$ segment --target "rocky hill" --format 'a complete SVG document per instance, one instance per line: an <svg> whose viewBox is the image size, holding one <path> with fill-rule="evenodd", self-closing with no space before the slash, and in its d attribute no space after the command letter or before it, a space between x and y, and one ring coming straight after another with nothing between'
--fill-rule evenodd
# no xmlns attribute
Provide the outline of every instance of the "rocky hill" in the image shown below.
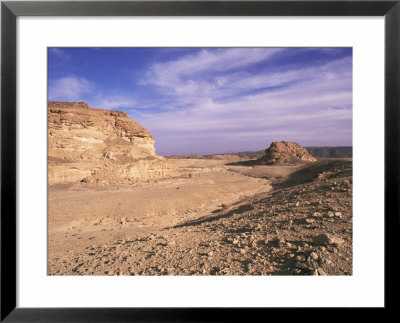
<svg viewBox="0 0 400 323"><path fill-rule="evenodd" d="M284 141L280 142L272 142L269 148L265 150L265 154L257 160L257 163L267 165L275 165L284 166L304 164L310 162L315 162L316 158L311 155L305 148L294 142L289 142Z"/></svg>
<svg viewBox="0 0 400 323"><path fill-rule="evenodd" d="M86 102L48 102L48 181L49 185L55 184L80 182L93 183L127 183L176 176L179 172L163 157L156 155L154 145L155 140L150 132L123 112L104 110L89 107Z"/></svg>

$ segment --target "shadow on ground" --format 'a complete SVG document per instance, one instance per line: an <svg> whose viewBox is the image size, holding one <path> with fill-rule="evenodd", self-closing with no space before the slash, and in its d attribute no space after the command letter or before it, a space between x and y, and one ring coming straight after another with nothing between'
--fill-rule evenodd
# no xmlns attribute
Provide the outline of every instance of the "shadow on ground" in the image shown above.
<svg viewBox="0 0 400 323"><path fill-rule="evenodd" d="M184 227L200 225L201 224L215 221L220 219L227 218L232 217L230 216L241 214L250 211L254 210L254 207L250 204L243 204L245 205L241 205L234 209L224 213L223 210L219 212L219 208L211 212L214 213L218 213L222 212L223 213L216 216L208 216L200 218L196 220L190 221L180 224L173 226L173 228L177 228Z"/></svg>
<svg viewBox="0 0 400 323"><path fill-rule="evenodd" d="M333 160L329 159L327 160L320 160L304 167L303 167L289 175L288 178L281 183L275 186L278 189L283 188L287 188L302 184L311 182L320 177L321 178L328 179L332 177L338 177L338 173L340 177L351 176L352 174L352 160ZM340 170L342 171L339 173L336 171Z"/></svg>

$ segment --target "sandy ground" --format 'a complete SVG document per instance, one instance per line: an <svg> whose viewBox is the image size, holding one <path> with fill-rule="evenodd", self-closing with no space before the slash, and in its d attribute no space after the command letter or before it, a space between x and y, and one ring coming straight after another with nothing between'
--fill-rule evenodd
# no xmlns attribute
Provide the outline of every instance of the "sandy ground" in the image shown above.
<svg viewBox="0 0 400 323"><path fill-rule="evenodd" d="M53 275L287 275L305 274L324 275L352 275L352 203L351 161L332 161L320 163L304 171L298 167L282 166L257 166L225 165L226 161L205 159L177 159L171 161L179 167L190 168L193 172L193 176L133 185L91 185L87 184L63 185L48 187L48 274ZM328 236L319 241L314 238L324 234Z"/></svg>
<svg viewBox="0 0 400 323"><path fill-rule="evenodd" d="M235 172L230 171L223 165L224 161L216 160L172 160L179 167L191 168L197 171L193 177L179 178L135 185L87 185L83 184L69 185L61 185L50 187L48 193L48 210L49 254L71 251L84 247L88 244L104 243L111 239L118 239L128 234L133 236L162 229L176 224L184 220L194 219L203 214L207 214L222 204L230 204L245 196L260 192L268 192L271 188L268 180L248 177L240 174L242 167L232 167L237 168Z"/></svg>

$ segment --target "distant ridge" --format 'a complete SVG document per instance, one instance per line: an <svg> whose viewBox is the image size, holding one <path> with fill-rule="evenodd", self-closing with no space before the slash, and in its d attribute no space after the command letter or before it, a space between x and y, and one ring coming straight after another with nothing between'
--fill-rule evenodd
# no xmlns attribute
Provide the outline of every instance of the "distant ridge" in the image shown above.
<svg viewBox="0 0 400 323"><path fill-rule="evenodd" d="M309 153L315 157L320 158L345 158L352 157L352 146L339 146L335 147L325 146L312 146L310 147L305 147Z"/></svg>
<svg viewBox="0 0 400 323"><path fill-rule="evenodd" d="M310 154L317 158L347 158L352 157L352 146L310 146L305 148ZM182 155L178 155L164 156L168 158L179 159L183 158L192 159L227 159L231 158L235 156L244 159L255 159L259 158L264 155L264 150L251 152L249 151L232 153L212 154L202 155L198 154Z"/></svg>

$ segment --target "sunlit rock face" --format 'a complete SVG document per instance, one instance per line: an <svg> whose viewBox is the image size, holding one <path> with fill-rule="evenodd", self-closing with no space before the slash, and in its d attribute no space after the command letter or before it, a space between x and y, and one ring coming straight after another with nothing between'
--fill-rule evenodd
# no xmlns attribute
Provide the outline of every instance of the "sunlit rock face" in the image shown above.
<svg viewBox="0 0 400 323"><path fill-rule="evenodd" d="M269 148L265 150L265 155L258 159L259 164L270 165L275 165L286 166L297 165L316 161L316 158L311 155L306 149L297 143L291 142L281 141L283 142L272 142Z"/></svg>
<svg viewBox="0 0 400 323"><path fill-rule="evenodd" d="M123 112L106 110L89 107L86 102L48 102L48 179L49 185L63 183L83 182L90 183L129 183L175 176L180 172L161 156L156 155L154 144L155 140L151 133L137 122L129 118L127 114Z"/></svg>

